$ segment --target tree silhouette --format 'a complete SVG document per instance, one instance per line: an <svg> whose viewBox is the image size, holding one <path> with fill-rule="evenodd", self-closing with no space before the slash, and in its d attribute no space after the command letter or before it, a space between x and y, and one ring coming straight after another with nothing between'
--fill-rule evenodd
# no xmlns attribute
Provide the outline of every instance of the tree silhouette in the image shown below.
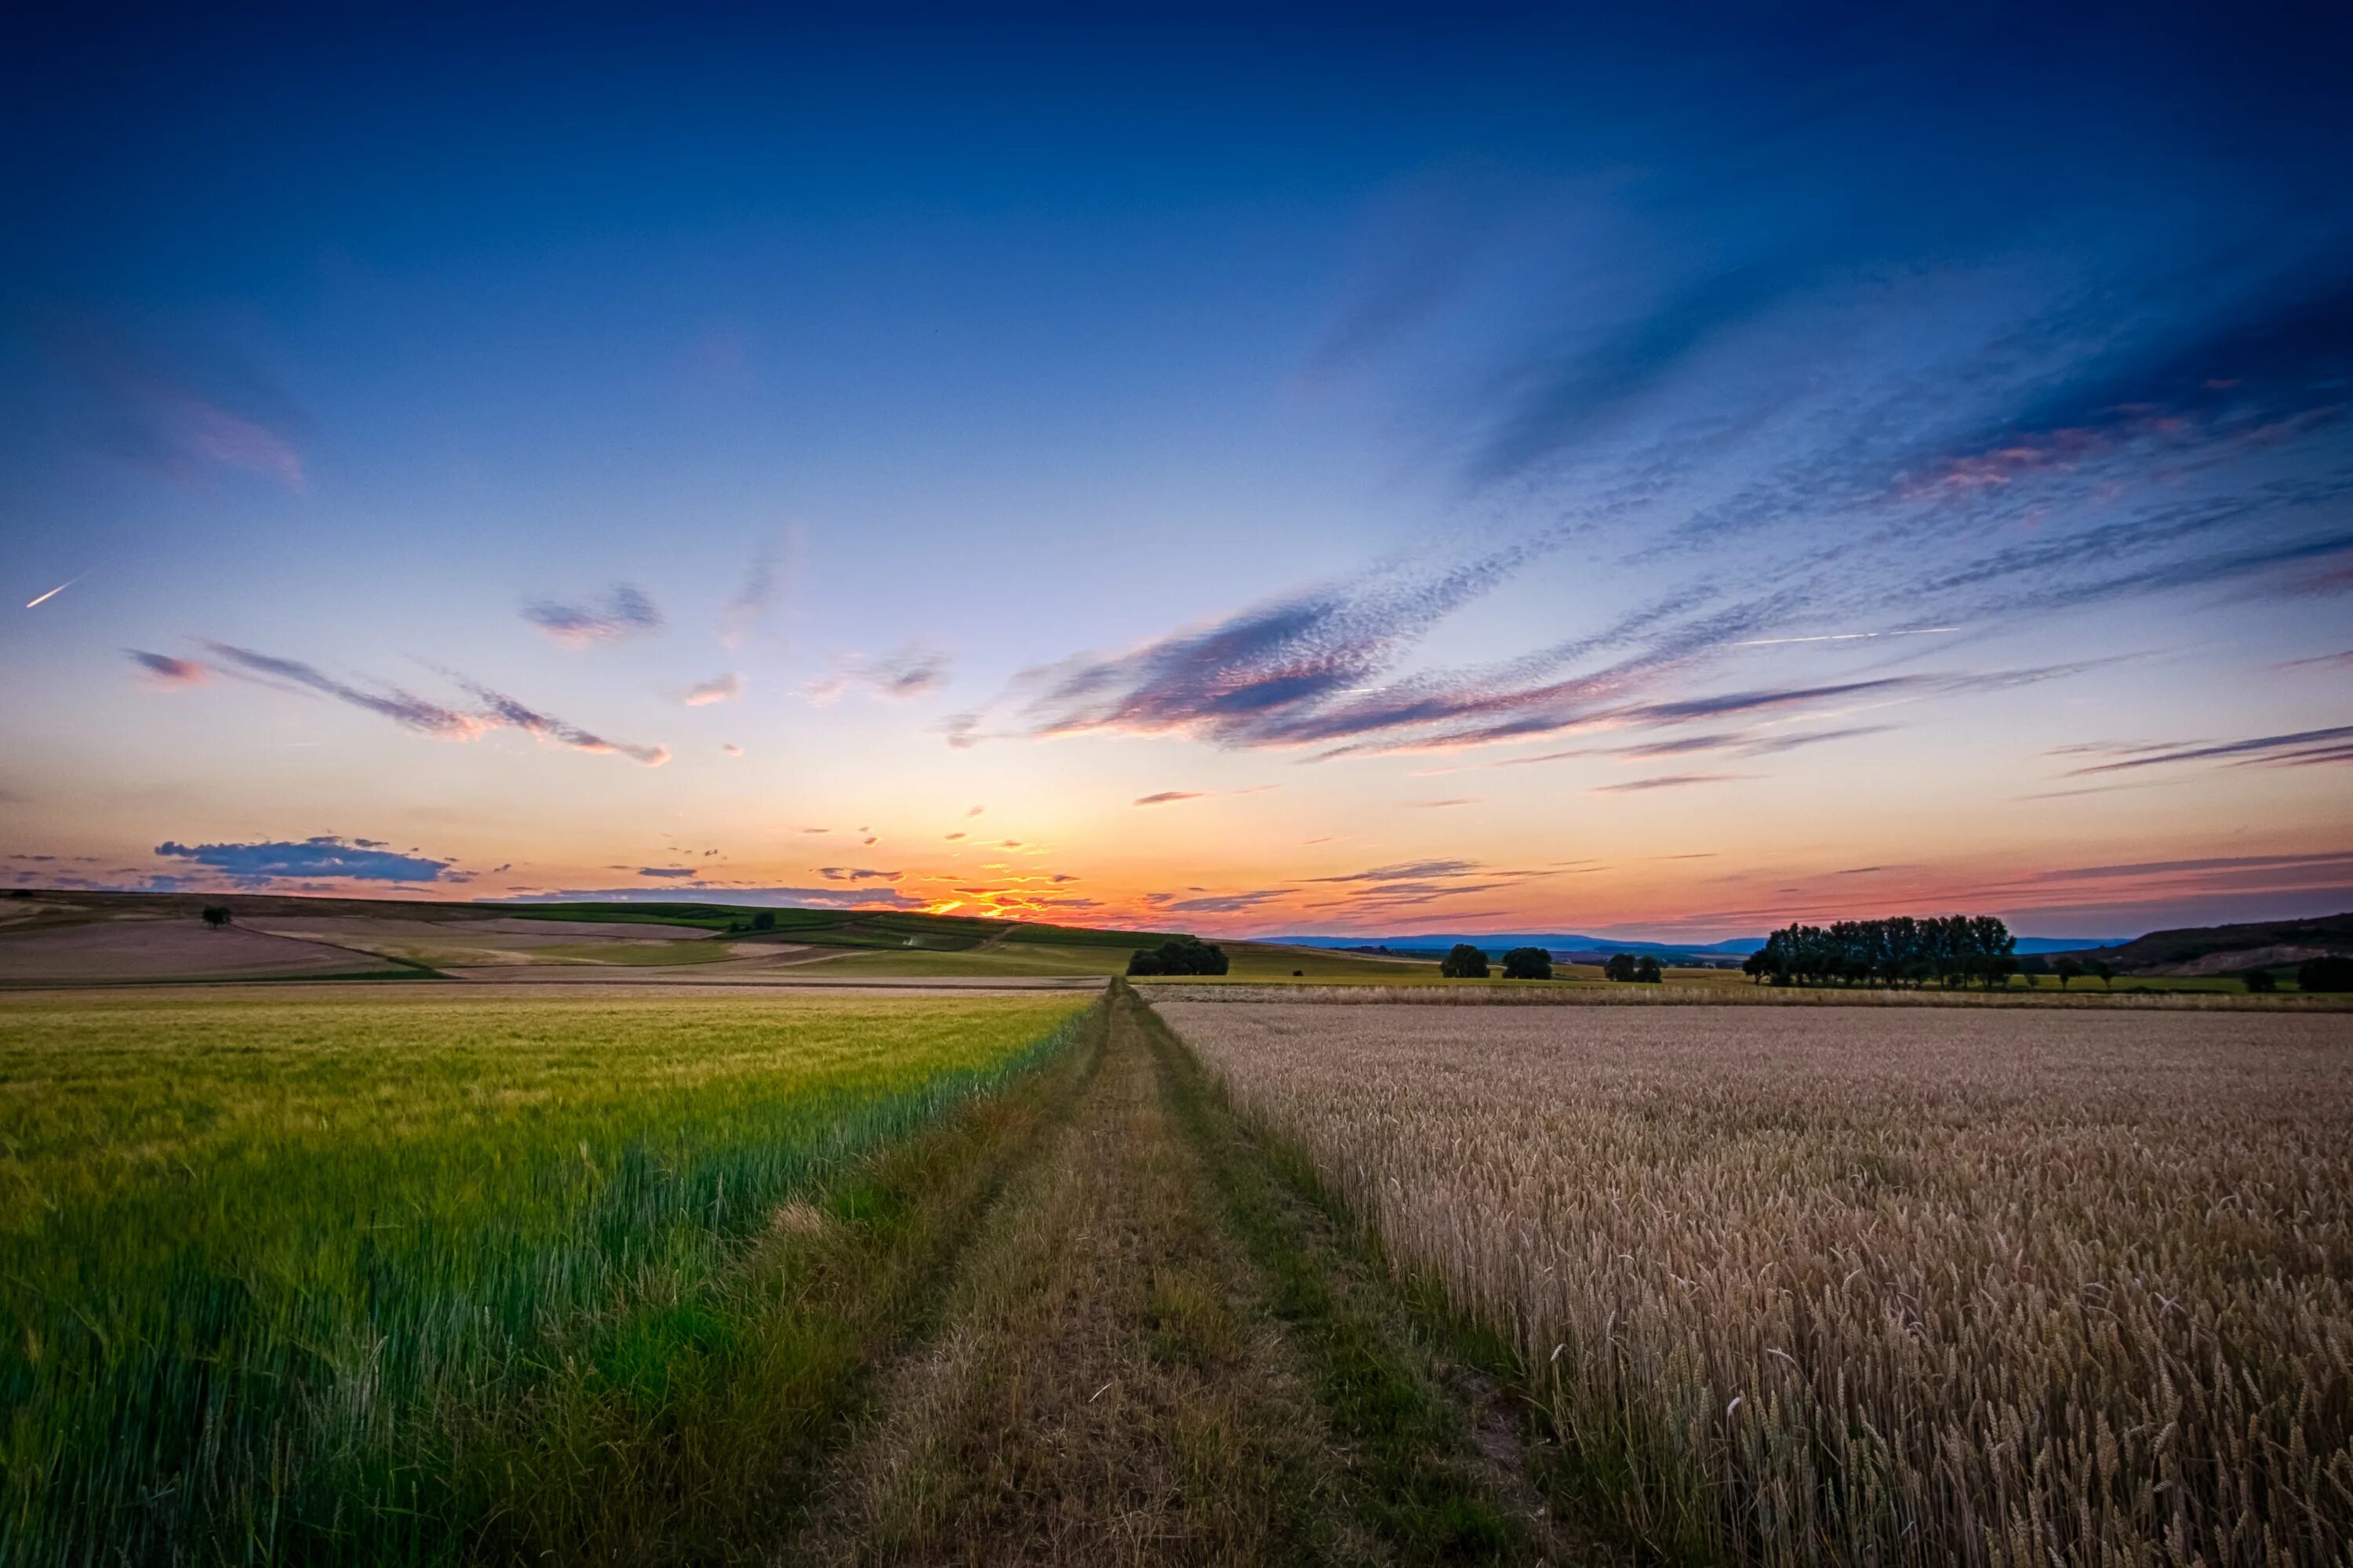
<svg viewBox="0 0 2353 1568"><path fill-rule="evenodd" d="M2108 961L2096 959L2089 962L2087 968L2090 973L2100 980L2105 988L2112 991L2114 980L2117 973L2116 967Z"/></svg>
<svg viewBox="0 0 2353 1568"><path fill-rule="evenodd" d="M1502 960L1503 977L1511 980L1551 980L1552 976L1551 955L1544 948L1534 947L1522 947L1506 951Z"/></svg>
<svg viewBox="0 0 2353 1568"><path fill-rule="evenodd" d="M1643 955L1636 964L1632 979L1636 983L1648 984L1659 984L1662 982L1662 972L1658 959L1652 955Z"/></svg>
<svg viewBox="0 0 2353 1568"><path fill-rule="evenodd" d="M2307 991L2353 991L2353 958L2331 955L2310 959L2300 966L2297 972L2299 989Z"/></svg>
<svg viewBox="0 0 2353 1568"><path fill-rule="evenodd" d="M1220 948L1188 935L1164 941L1157 949L1134 951L1125 969L1129 976L1184 975L1223 975L1229 971L1229 959Z"/></svg>
<svg viewBox="0 0 2353 1568"><path fill-rule="evenodd" d="M1604 978L1611 981L1630 982L1635 979L1636 961L1632 954L1621 952L1609 957L1603 966Z"/></svg>
<svg viewBox="0 0 2353 1568"><path fill-rule="evenodd" d="M2063 991L2072 980L2084 975L2085 971L2084 965L2079 961L2071 958L2061 958L2054 961L2053 969L2059 980Z"/></svg>
<svg viewBox="0 0 2353 1568"><path fill-rule="evenodd" d="M2267 993L2276 991L2276 979L2269 969L2256 968L2245 971L2242 977L2246 990L2252 993Z"/></svg>
<svg viewBox="0 0 2353 1568"><path fill-rule="evenodd" d="M230 924L233 916L230 908L221 906L211 906L204 908L201 913L202 919L208 927L216 930L223 928Z"/></svg>
<svg viewBox="0 0 2353 1568"><path fill-rule="evenodd" d="M1489 977L1489 968L1484 953L1477 947L1465 943L1459 943L1453 946L1440 966L1441 975L1447 978L1484 979Z"/></svg>

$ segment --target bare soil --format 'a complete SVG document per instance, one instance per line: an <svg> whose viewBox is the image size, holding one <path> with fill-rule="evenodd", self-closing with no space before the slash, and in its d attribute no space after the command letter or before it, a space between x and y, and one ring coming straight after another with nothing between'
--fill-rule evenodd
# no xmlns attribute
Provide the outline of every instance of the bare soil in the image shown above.
<svg viewBox="0 0 2353 1568"><path fill-rule="evenodd" d="M216 931L194 921L134 919L104 921L0 933L0 984L32 985L332 974L400 973L402 965L334 946L232 926Z"/></svg>

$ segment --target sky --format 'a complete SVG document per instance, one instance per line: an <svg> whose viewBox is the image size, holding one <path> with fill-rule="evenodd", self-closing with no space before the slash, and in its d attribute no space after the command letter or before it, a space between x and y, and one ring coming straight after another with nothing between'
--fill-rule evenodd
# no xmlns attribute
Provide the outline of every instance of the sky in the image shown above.
<svg viewBox="0 0 2353 1568"><path fill-rule="evenodd" d="M1472 7L1253 19L1026 16L838 27L729 14L106 15L0 22L0 885L301 891L453 898L660 897L905 908L1221 934L1537 930L1727 938L1800 918L1968 910L2037 935L2087 936L2353 909L2353 111L2341 11L2137 7Z"/></svg>

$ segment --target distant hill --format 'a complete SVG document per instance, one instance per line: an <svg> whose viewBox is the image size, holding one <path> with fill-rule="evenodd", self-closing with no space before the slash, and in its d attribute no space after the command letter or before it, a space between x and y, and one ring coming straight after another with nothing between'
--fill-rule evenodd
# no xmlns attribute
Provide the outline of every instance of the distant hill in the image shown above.
<svg viewBox="0 0 2353 1568"><path fill-rule="evenodd" d="M2110 946L2069 948L2071 957L2108 961L2127 974L2189 976L2226 973L2251 968L2282 966L2328 954L2353 956L2353 911L2310 918L2162 930Z"/></svg>
<svg viewBox="0 0 2353 1568"><path fill-rule="evenodd" d="M1006 942L1127 948L1155 945L1176 933L1132 931L875 908L820 908L706 901L498 899L472 901L308 895L261 892L157 893L24 888L7 890L0 907L0 927L19 930L99 919L162 917L195 920L206 906L226 906L238 923L269 916L391 918L455 927L479 922L528 920L564 924L677 927L746 941L833 947L952 951ZM755 930L753 923L765 916L770 923Z"/></svg>
<svg viewBox="0 0 2353 1568"><path fill-rule="evenodd" d="M1688 958L1704 962L1744 958L1766 945L1763 936L1730 938L1711 943L1657 942L1573 933L1523 933L1515 934L1453 934L1392 936L1280 936L1254 939L1297 946L1346 950L1378 948L1393 952L1442 952L1456 943L1469 943L1492 953L1523 946L1538 947L1556 954L1573 955L1628 953L1667 959ZM2119 938L2018 938L2015 950L2022 954L2079 951L2123 940Z"/></svg>

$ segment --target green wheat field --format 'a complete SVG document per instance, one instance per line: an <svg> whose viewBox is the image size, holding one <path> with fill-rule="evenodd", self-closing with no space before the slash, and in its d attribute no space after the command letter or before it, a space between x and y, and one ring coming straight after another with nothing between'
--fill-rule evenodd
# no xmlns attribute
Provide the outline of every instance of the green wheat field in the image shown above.
<svg viewBox="0 0 2353 1568"><path fill-rule="evenodd" d="M858 1157L987 1092L1069 1041L1089 1000L1081 997L512 1001L367 995L332 999L77 1000L10 1002L0 1017L0 1399L6 1484L0 1560L12 1564L167 1560L177 1543L205 1542L208 1562L446 1556L448 1520L497 1515L501 1494L621 1411L657 1409L732 1320L714 1295L739 1244Z"/></svg>

